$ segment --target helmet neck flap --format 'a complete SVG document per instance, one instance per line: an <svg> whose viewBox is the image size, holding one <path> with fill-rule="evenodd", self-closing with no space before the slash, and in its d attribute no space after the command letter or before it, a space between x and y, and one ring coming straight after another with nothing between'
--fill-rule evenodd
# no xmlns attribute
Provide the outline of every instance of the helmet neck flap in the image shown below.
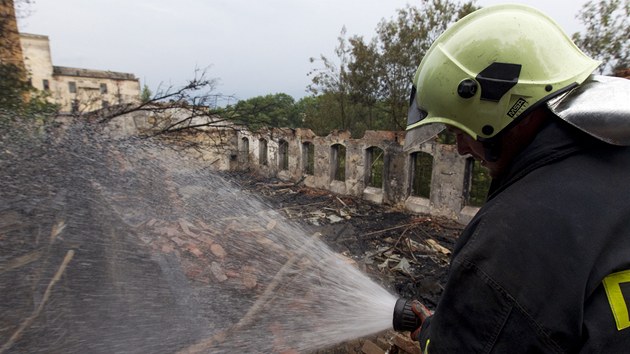
<svg viewBox="0 0 630 354"><path fill-rule="evenodd" d="M547 106L558 117L586 133L606 143L622 146L630 146L630 80L622 78L594 75L581 85L566 93L548 101Z"/></svg>

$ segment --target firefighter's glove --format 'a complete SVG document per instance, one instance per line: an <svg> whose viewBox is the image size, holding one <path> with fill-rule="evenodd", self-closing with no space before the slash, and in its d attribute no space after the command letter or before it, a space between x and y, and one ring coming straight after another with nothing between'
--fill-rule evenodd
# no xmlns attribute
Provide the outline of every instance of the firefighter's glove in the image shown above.
<svg viewBox="0 0 630 354"><path fill-rule="evenodd" d="M414 313L420 320L420 325L417 329L410 333L410 336L413 341L419 341L419 336L422 326L427 317L434 315L432 314L434 313L417 300L413 300L411 305L411 309Z"/></svg>

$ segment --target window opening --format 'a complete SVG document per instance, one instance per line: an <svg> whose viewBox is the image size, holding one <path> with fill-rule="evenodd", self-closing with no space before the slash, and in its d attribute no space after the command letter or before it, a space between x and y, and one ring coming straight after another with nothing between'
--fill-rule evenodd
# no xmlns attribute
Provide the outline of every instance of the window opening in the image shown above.
<svg viewBox="0 0 630 354"><path fill-rule="evenodd" d="M384 159L384 151L377 147L371 147L366 150L366 167L367 179L366 184L371 187L379 188L383 188Z"/></svg>
<svg viewBox="0 0 630 354"><path fill-rule="evenodd" d="M73 99L71 102L71 113L74 114L78 114L79 112L79 101L77 99Z"/></svg>
<svg viewBox="0 0 630 354"><path fill-rule="evenodd" d="M262 165L266 165L268 164L267 151L267 141L264 139L260 139L259 142L259 164Z"/></svg>
<svg viewBox="0 0 630 354"><path fill-rule="evenodd" d="M289 166L289 156L288 152L289 144L288 142L284 140L280 140L279 143L278 157L279 163L279 169L282 170L288 170Z"/></svg>
<svg viewBox="0 0 630 354"><path fill-rule="evenodd" d="M416 152L410 155L411 161L411 195L426 198L430 198L431 180L433 165L433 156L430 154L422 152Z"/></svg>
<svg viewBox="0 0 630 354"><path fill-rule="evenodd" d="M345 181L346 175L345 177L346 154L346 146L339 144L334 144L331 149L331 156L332 176L332 180Z"/></svg>
<svg viewBox="0 0 630 354"><path fill-rule="evenodd" d="M303 172L308 175L314 175L314 144L310 142L305 142L301 145L303 146L302 153L303 168Z"/></svg>
<svg viewBox="0 0 630 354"><path fill-rule="evenodd" d="M242 140L242 146L241 155L242 159L240 159L244 162L249 162L249 139L245 137L243 137Z"/></svg>
<svg viewBox="0 0 630 354"><path fill-rule="evenodd" d="M473 206L481 206L485 203L490 186L491 178L487 169L482 166L480 162L472 158L468 158L466 162L466 174L464 190L466 205Z"/></svg>

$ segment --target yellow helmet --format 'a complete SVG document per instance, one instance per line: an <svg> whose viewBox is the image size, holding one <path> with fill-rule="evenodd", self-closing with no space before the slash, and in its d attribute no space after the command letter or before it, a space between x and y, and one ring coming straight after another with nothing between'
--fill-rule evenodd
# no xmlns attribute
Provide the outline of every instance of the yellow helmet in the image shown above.
<svg viewBox="0 0 630 354"><path fill-rule="evenodd" d="M422 60L414 76L407 129L406 146L413 146L428 138L419 127L434 123L441 123L456 127L478 140L483 141L493 138L537 105L578 85L588 78L600 63L588 57L576 47L555 21L533 8L524 5L508 4L487 7L476 11L461 19L443 33L432 45Z"/></svg>

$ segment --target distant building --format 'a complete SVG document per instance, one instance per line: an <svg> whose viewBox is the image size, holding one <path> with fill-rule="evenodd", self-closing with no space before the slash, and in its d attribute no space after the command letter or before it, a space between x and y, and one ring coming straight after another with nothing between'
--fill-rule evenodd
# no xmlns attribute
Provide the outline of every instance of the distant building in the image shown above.
<svg viewBox="0 0 630 354"><path fill-rule="evenodd" d="M22 33L20 37L25 66L32 84L37 89L48 92L52 101L60 105L61 112L72 113L91 111L118 104L135 102L139 100L140 92L140 82L133 74L117 72L53 66L48 36Z"/></svg>

